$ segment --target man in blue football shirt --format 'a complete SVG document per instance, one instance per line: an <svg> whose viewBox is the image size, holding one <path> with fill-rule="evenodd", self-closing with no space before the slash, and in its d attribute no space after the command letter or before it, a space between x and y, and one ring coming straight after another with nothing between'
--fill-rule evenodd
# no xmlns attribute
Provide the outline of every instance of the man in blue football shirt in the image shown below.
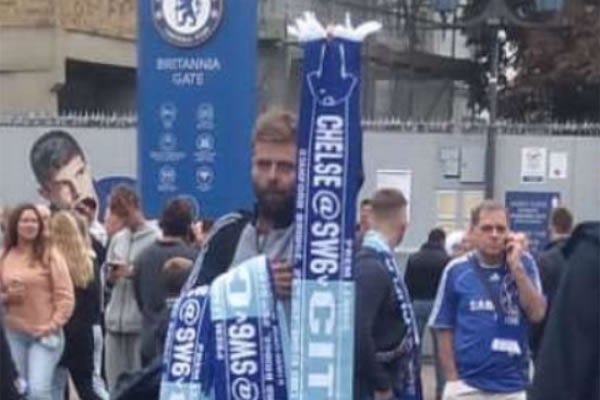
<svg viewBox="0 0 600 400"><path fill-rule="evenodd" d="M442 400L526 400L525 390L528 383L528 354L527 343L529 323L542 321L546 310L546 302L542 292L537 266L531 255L525 252L523 241L509 231L507 210L500 204L487 199L471 212L471 236L475 250L452 261L445 270L440 283L429 324L435 330L439 348L439 358L447 380Z"/></svg>

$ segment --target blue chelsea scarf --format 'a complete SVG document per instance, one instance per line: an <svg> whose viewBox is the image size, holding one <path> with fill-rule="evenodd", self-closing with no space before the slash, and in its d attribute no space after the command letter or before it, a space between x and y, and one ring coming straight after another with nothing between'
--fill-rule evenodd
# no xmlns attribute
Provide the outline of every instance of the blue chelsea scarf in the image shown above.
<svg viewBox="0 0 600 400"><path fill-rule="evenodd" d="M357 195L362 182L362 137L360 111L360 54L361 40L380 26L376 23L354 29L349 22L344 26L323 28L311 14L306 14L291 30L302 42L304 53L301 102L298 130L297 191L295 213L294 272L292 304L290 369L290 399L331 400L352 400L353 379L354 319L355 284L354 280L353 257Z"/></svg>

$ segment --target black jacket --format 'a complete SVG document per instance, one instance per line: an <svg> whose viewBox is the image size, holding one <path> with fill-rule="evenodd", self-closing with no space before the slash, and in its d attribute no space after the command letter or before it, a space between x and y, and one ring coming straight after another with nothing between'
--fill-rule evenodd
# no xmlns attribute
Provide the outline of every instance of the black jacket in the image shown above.
<svg viewBox="0 0 600 400"><path fill-rule="evenodd" d="M591 400L600 398L600 272L600 222L581 224L576 228L564 249L566 265L549 317L537 362L532 400Z"/></svg>
<svg viewBox="0 0 600 400"><path fill-rule="evenodd" d="M537 260L543 291L547 299L548 311L543 321L532 325L530 337L530 346L534 360L539 352L539 348L542 339L550 310L559 285L560 280L566 266L566 260L563 251L568 239L564 238L553 241L548 244L544 250L539 254Z"/></svg>
<svg viewBox="0 0 600 400"><path fill-rule="evenodd" d="M374 390L384 390L393 388L400 371L400 363L398 359L388 363L381 363L376 360L376 353L396 349L406 332L406 327L398 312L396 299L392 279L386 268L384 261L376 251L369 248L363 247L358 252L355 259L356 282L355 343L355 394L368 393L372 395Z"/></svg>
<svg viewBox="0 0 600 400"><path fill-rule="evenodd" d="M250 224L255 225L259 213L257 205L252 213L244 210L233 212L219 219L212 228L211 232L205 241L205 245L202 251L201 258L198 258L190 279L186 285L187 289L199 285L210 284L215 278L228 270L232 262L239 244L240 238L245 228ZM294 219L294 209L292 205L286 210L274 218L274 229L281 229L290 227Z"/></svg>
<svg viewBox="0 0 600 400"><path fill-rule="evenodd" d="M163 268L165 263L170 259L176 257L180 257L194 261L199 251L194 247L182 241L166 241L158 238L154 243L142 250L134 261L134 273L132 277L135 299L143 317L142 326L142 337L151 334L151 330L162 317L162 314L166 307L166 300L167 296L163 281Z"/></svg>
<svg viewBox="0 0 600 400"><path fill-rule="evenodd" d="M215 278L228 270L236 251L241 234L247 224L252 222L253 216L246 212L239 212L226 216L222 224L220 219L213 227L210 235L206 239L206 245L202 252L202 267L197 276L192 273L191 280L194 282L189 282L191 287L212 283ZM194 269L199 268L195 264Z"/></svg>
<svg viewBox="0 0 600 400"><path fill-rule="evenodd" d="M444 269L450 259L442 245L426 242L417 253L412 254L408 259L405 280L412 300L432 300L435 298L438 286L440 280Z"/></svg>
<svg viewBox="0 0 600 400"><path fill-rule="evenodd" d="M547 297L549 304L553 301L555 295L566 263L565 257L563 251L568 239L566 238L562 238L554 241L547 245L545 249L538 255L538 266L542 285L544 293Z"/></svg>

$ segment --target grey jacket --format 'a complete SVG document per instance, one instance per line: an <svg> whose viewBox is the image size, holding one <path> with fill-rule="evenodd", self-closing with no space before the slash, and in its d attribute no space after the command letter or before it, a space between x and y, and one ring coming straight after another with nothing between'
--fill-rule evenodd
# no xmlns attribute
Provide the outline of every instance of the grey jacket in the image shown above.
<svg viewBox="0 0 600 400"><path fill-rule="evenodd" d="M105 316L106 328L110 333L132 334L140 333L142 326L142 317L135 298L133 284L132 280L128 278L121 278L115 284L113 288L111 298L107 307ZM153 243L160 235L160 230L154 224L147 222L140 229L134 232L126 228L118 232L112 239L109 246L107 254L106 263L117 262L126 262L129 266L133 266L135 260L141 251Z"/></svg>

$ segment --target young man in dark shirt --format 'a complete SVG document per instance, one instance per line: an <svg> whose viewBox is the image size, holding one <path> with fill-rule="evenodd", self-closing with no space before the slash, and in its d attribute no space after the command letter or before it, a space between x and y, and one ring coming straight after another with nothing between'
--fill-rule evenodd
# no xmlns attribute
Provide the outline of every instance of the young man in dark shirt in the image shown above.
<svg viewBox="0 0 600 400"><path fill-rule="evenodd" d="M548 306L548 310L550 310L562 276L566 266L566 262L563 252L565 246L571 234L573 226L573 216L567 208L561 207L557 207L551 212L549 229L551 241L538 256L537 260L543 291L547 298ZM548 312L543 321L533 326L530 335L530 344L534 360L536 359L543 336L548 315Z"/></svg>
<svg viewBox="0 0 600 400"><path fill-rule="evenodd" d="M420 250L409 257L407 264L405 280L412 300L420 336L423 339L425 335L427 321L432 310L434 301L439 283L444 269L450 260L450 258L446 252L444 245L446 238L445 232L439 228L435 228L429 233L427 242L423 244ZM434 339L433 347L436 382L436 399L441 400L443 384L443 374L437 358L438 351L437 347L437 343Z"/></svg>
<svg viewBox="0 0 600 400"><path fill-rule="evenodd" d="M356 256L355 263L357 296L356 300L355 379L355 399L364 400L390 400L410 389L406 384L408 375L421 373L412 369L411 352L418 355L418 343L415 339L416 335L416 326L408 297L408 293L397 270L393 252L394 248L401 243L407 226L406 199L399 191L388 189L377 191L372 200L372 228L366 233L361 247ZM404 299L399 298L399 291Z"/></svg>
<svg viewBox="0 0 600 400"><path fill-rule="evenodd" d="M146 335L152 335L152 329L166 308L167 293L163 279L162 270L167 260L176 257L181 257L193 261L196 257L199 250L187 241L194 221L194 206L189 200L182 198L176 198L168 202L163 211L159 222L163 235L140 253L134 262L133 282L135 297L143 317L141 334L142 342L147 341Z"/></svg>

